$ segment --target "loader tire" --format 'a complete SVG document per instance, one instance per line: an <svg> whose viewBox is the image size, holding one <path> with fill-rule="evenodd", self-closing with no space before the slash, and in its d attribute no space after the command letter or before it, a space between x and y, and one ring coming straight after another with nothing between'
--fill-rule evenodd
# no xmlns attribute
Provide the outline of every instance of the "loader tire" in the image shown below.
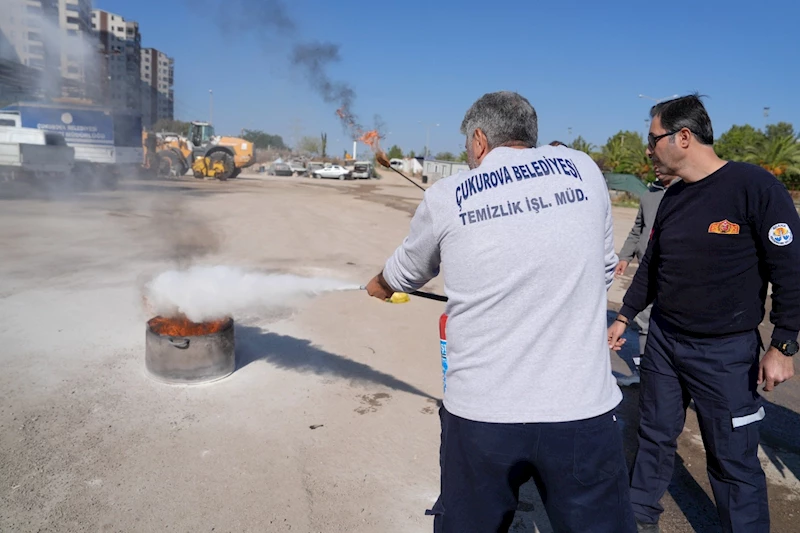
<svg viewBox="0 0 800 533"><path fill-rule="evenodd" d="M239 168L235 168L232 174L229 178L229 179L233 179L237 177L241 174L242 169Z"/></svg>
<svg viewBox="0 0 800 533"><path fill-rule="evenodd" d="M183 170L183 165L178 156L173 152L169 150L163 150L156 153L157 167L157 176L163 178L169 178L175 176L179 176L182 168Z"/></svg>

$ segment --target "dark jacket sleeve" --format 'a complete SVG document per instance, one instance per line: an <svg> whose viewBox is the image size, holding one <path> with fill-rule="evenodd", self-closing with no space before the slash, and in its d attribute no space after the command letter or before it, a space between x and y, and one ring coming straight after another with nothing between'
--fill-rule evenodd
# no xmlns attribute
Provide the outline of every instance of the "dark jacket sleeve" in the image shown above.
<svg viewBox="0 0 800 533"><path fill-rule="evenodd" d="M754 221L772 289L772 308L770 319L774 326L772 338L781 341L796 339L800 330L800 243L795 236L800 237L800 220L791 197L783 185L776 182L761 193Z"/></svg>
<svg viewBox="0 0 800 533"><path fill-rule="evenodd" d="M630 286L623 299L623 305L619 313L631 321L639 313L655 300L656 290L655 277L657 273L659 257L658 237L659 233L659 223L657 219L644 257L641 260L639 266Z"/></svg>
<svg viewBox="0 0 800 533"><path fill-rule="evenodd" d="M641 238L644 225L643 209L640 203L636 219L632 228L620 252L619 257L620 261L625 261L630 262L635 257L638 244Z"/></svg>

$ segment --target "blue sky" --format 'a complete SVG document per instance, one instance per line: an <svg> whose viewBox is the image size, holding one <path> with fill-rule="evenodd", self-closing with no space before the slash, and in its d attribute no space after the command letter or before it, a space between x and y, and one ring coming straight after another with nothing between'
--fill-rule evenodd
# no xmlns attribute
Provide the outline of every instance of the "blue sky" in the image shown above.
<svg viewBox="0 0 800 533"><path fill-rule="evenodd" d="M527 97L538 111L541 144L557 139L567 142L580 135L599 146L620 128L645 132L650 101L638 97L639 93L657 98L697 91L709 96L706 102L717 136L736 123L764 127L763 107L770 107L768 122L791 121L800 130L800 41L797 37L800 3L787 0L666 2L628 1L566 1L406 0L402 2L337 0L286 0L287 13L295 23L295 32L282 32L255 22L259 13L236 27L221 28L216 5L234 6L243 0L95 0L94 6L139 22L143 46L158 48L175 58L176 119L207 119L209 112L209 88L214 92L214 122L220 133L236 133L243 127L282 135L287 144L300 136L327 132L331 154L352 147L335 114L336 105L326 104L288 59L293 44L319 41L340 44L341 61L326 69L331 80L349 82L356 94L353 109L367 126L376 113L382 116L389 134L383 145L397 144L404 150L422 151L427 136L423 123L439 123L430 129L431 152L461 150L465 141L458 131L465 111L478 96L495 90L515 90Z"/></svg>

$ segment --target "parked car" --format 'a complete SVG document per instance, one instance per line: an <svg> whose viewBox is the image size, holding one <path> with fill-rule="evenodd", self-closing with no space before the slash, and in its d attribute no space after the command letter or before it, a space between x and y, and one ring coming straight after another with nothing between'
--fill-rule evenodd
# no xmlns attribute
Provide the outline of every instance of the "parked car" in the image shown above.
<svg viewBox="0 0 800 533"><path fill-rule="evenodd" d="M339 165L330 165L332 166L314 170L312 176L316 178L331 178L343 180L351 177L352 175L351 171Z"/></svg>
<svg viewBox="0 0 800 533"><path fill-rule="evenodd" d="M292 161L288 164L294 175L298 176L302 175L306 172L306 168L301 161Z"/></svg>
<svg viewBox="0 0 800 533"><path fill-rule="evenodd" d="M273 163L270 169L270 174L277 176L292 176L293 172L291 168L288 164L284 163Z"/></svg>
<svg viewBox="0 0 800 533"><path fill-rule="evenodd" d="M305 176L312 177L315 170L321 169L325 167L325 163L321 162L312 162L314 161L308 163L303 174Z"/></svg>
<svg viewBox="0 0 800 533"><path fill-rule="evenodd" d="M355 179L368 179L373 177L373 167L371 163L367 161L356 161L352 173L352 177Z"/></svg>

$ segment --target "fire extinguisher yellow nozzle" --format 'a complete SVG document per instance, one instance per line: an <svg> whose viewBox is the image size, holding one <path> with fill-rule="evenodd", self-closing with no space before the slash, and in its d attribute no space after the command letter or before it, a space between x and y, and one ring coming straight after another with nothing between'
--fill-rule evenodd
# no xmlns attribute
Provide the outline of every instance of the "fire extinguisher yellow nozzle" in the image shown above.
<svg viewBox="0 0 800 533"><path fill-rule="evenodd" d="M399 292L395 292L390 298L385 301L395 304L406 303L410 301L410 297L407 293Z"/></svg>

